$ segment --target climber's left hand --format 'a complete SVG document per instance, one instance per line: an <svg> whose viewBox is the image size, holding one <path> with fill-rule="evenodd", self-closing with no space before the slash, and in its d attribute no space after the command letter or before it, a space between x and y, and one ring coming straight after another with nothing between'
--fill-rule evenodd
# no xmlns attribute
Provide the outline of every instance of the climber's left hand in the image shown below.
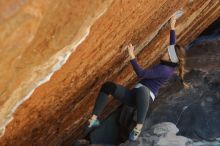
<svg viewBox="0 0 220 146"><path fill-rule="evenodd" d="M176 29L175 28L176 20L176 15L175 14L171 17L170 21L170 25L172 30Z"/></svg>

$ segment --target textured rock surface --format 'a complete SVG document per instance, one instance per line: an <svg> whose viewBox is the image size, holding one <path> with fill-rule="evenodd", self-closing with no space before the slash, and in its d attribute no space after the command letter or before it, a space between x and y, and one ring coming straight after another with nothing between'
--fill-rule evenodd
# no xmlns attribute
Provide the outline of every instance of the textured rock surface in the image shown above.
<svg viewBox="0 0 220 146"><path fill-rule="evenodd" d="M192 140L183 136L177 135L176 135L179 130L173 123L169 122L163 122L154 125L148 130L142 132L141 137L137 140L139 141L132 142L126 141L125 143L118 145L121 146L216 146L220 145L220 142L214 141L216 142L205 141L195 142Z"/></svg>
<svg viewBox="0 0 220 146"><path fill-rule="evenodd" d="M195 1L179 0L159 0L151 1L145 0L131 1L127 0L121 1L104 1L100 0L94 1L47 0L41 1L10 0L0 2L0 50L1 54L0 61L0 130L2 135L0 138L0 145L4 146L7 145L70 145L73 140L83 136L81 128L85 123L93 107L96 96L101 84L108 79L130 87L136 80L135 76L129 64L126 51L123 47L130 41L138 46L136 53L140 64L145 67L149 66L158 59L165 49L168 43L169 28L167 23L171 15L176 11L181 9L183 14L178 20L177 30L178 42L185 45L191 42L194 38L220 15L220 9L219 0L199 0ZM120 104L112 99L101 116L104 118Z"/></svg>
<svg viewBox="0 0 220 146"><path fill-rule="evenodd" d="M123 145L126 146L185 146L193 142L192 141L192 140L182 136L178 136L176 135L179 130L178 129L173 123L168 122L164 122L162 123L161 123L154 125L147 131L142 132L142 136L135 142L130 142L128 141L123 144L119 145L121 146Z"/></svg>
<svg viewBox="0 0 220 146"><path fill-rule="evenodd" d="M88 34L90 27L94 22L106 9L110 5L111 1L101 2L103 1L97 1L88 5L89 1L43 1L25 1L21 0L19 1L15 0L6 2L1 1L0 30L1 30L0 41L1 52L2 56L0 58L1 63L0 66L1 71L0 76L0 92L1 96L0 101L0 127L4 126L9 121L12 116L12 114L20 104L32 94L33 90L48 80L49 80L51 75L63 65L70 54L72 52L76 49L77 45L82 42ZM43 89L47 92L53 92L49 90L55 87L50 85L50 89ZM41 108L42 110L47 103L42 103ZM42 98L43 98L43 95L38 95Z"/></svg>

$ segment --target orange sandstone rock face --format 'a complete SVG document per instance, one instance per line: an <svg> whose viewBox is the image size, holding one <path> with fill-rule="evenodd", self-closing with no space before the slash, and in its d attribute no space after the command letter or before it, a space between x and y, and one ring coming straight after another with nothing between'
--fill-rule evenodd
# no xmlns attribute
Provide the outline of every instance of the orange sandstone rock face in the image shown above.
<svg viewBox="0 0 220 146"><path fill-rule="evenodd" d="M1 52L3 56L1 56L1 76L3 77L0 81L1 85L0 112L1 110L0 121L1 133L3 134L4 126L12 119L13 115L12 115L19 105L31 95L35 89L43 83L49 80L51 75L65 63L69 56L86 37L89 33L89 29L94 22L106 9L111 3L98 1L90 5L86 1L76 2L78 1L68 2L40 1L36 2L18 1L12 1L7 3L2 3L1 23L0 28L2 31L1 38ZM9 10L13 10L11 15Z"/></svg>
<svg viewBox="0 0 220 146"><path fill-rule="evenodd" d="M137 81L134 73L129 63L128 55L125 46L130 42L137 45L136 53L138 61L141 66L146 67L156 62L160 56L166 49L169 39L169 29L168 20L174 12L179 11L180 15L177 22L177 38L178 43L185 45L189 44L194 39L210 24L220 16L220 0L199 0L195 1L181 0L156 0L152 1L144 0L125 0L121 1L117 0L98 0L94 1L90 0L83 0L79 1L75 0L40 0L36 1L16 0L0 1L0 50L1 54L0 59L0 134L0 146L11 145L45 145L49 146L60 145L71 145L73 140L84 136L82 133L82 127L89 117L95 102L96 97L102 83L107 80L113 81L128 87L129 88ZM111 98L101 117L104 118L121 104Z"/></svg>

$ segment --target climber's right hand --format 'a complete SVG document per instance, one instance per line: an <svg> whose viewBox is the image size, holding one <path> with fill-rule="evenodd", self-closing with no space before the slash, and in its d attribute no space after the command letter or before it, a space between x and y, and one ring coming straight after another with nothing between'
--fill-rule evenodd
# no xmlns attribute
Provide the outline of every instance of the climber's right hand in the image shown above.
<svg viewBox="0 0 220 146"><path fill-rule="evenodd" d="M131 59L135 58L134 51L134 46L130 43L131 44L127 45L128 52Z"/></svg>

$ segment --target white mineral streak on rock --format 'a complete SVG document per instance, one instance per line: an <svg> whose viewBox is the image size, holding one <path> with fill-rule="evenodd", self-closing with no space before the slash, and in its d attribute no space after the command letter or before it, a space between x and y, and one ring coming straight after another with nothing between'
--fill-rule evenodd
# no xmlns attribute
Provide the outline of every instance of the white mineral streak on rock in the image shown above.
<svg viewBox="0 0 220 146"><path fill-rule="evenodd" d="M36 82L26 96L20 98L19 95L21 91L28 87L25 83L28 81L24 81L17 90L13 92L11 97L7 99L9 99L3 106L7 107L11 107L10 114L6 111L2 111L0 114L0 137L4 135L5 129L5 128L13 119L13 114L20 105L31 96L35 89L44 83L50 80L51 76L65 64L69 57L86 38L89 34L91 26L95 23L95 21L105 13L108 7L106 7L103 11L98 14L91 22L91 23L83 32L78 40L73 40L73 43L65 47L60 51L55 54L45 63L44 64L37 67L32 70L32 76L30 80L27 82L35 81L37 81ZM47 75L40 79L38 75L41 71L46 70L51 67L52 64L52 68ZM16 99L20 99L19 98L21 99L17 101Z"/></svg>

